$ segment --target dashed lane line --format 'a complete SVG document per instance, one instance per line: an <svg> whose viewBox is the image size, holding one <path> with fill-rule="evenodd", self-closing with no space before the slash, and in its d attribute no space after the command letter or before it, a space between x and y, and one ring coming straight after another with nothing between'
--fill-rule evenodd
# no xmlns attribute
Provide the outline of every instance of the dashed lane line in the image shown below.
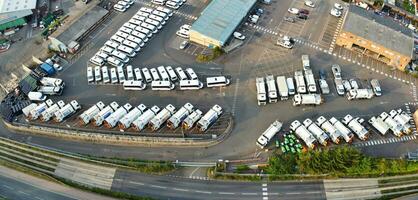
<svg viewBox="0 0 418 200"><path fill-rule="evenodd" d="M218 194L225 195L233 195L236 193L228 192L218 192Z"/></svg>
<svg viewBox="0 0 418 200"><path fill-rule="evenodd" d="M188 189L176 188L172 188L172 190L178 191L182 191L186 192L190 191Z"/></svg>

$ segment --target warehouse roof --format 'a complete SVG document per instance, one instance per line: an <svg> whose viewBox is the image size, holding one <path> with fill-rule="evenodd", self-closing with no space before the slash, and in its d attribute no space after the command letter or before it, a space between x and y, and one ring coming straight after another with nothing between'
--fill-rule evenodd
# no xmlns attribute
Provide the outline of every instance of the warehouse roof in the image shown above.
<svg viewBox="0 0 418 200"><path fill-rule="evenodd" d="M257 0L213 0L205 9L202 13L200 17L194 22L191 29L201 34L213 39L220 41L223 46L245 16L246 16Z"/></svg>
<svg viewBox="0 0 418 200"><path fill-rule="evenodd" d="M350 32L363 38L369 40L406 56L412 57L413 47L414 49L414 43L411 30L390 19L377 15L372 12L366 10L362 8L353 5L349 7L349 12L345 21L343 28L344 31Z"/></svg>

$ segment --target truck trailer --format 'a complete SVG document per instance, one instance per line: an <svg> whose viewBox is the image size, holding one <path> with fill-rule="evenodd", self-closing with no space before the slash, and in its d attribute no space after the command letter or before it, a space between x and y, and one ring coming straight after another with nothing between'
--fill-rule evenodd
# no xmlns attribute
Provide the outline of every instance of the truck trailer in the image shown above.
<svg viewBox="0 0 418 200"><path fill-rule="evenodd" d="M261 136L257 139L256 144L258 146L262 149L267 146L267 145L275 135L279 132L282 127L283 124L277 120L276 120L265 130Z"/></svg>
<svg viewBox="0 0 418 200"><path fill-rule="evenodd" d="M291 123L290 129L295 132L296 135L301 139L302 139L308 148L313 149L315 148L315 143L316 145L317 141L304 125L302 124L297 120L296 120Z"/></svg>
<svg viewBox="0 0 418 200"><path fill-rule="evenodd" d="M149 122L160 110L161 109L157 106L154 106L147 110L135 120L133 121L131 125L138 131L140 131L144 129L145 127Z"/></svg>
<svg viewBox="0 0 418 200"><path fill-rule="evenodd" d="M126 129L130 127L133 121L137 119L147 108L144 104L141 104L131 110L130 112L120 119L118 123L118 127L121 129Z"/></svg>
<svg viewBox="0 0 418 200"><path fill-rule="evenodd" d="M24 108L23 107L22 111L25 116L25 117L29 117L31 111L37 107L37 104L36 103L32 103L30 104Z"/></svg>
<svg viewBox="0 0 418 200"><path fill-rule="evenodd" d="M301 56L302 64L303 68L306 73L306 70L311 70L310 64L309 55L303 55Z"/></svg>
<svg viewBox="0 0 418 200"><path fill-rule="evenodd" d="M114 128L122 117L123 117L132 109L132 105L128 103L127 102L124 106L120 107L108 116L104 121L104 126L107 128Z"/></svg>
<svg viewBox="0 0 418 200"><path fill-rule="evenodd" d="M60 109L55 113L55 117L54 118L55 122L61 122L66 118L70 116L76 112L76 111L81 109L81 107L77 101L76 100L72 100L71 102Z"/></svg>
<svg viewBox="0 0 418 200"><path fill-rule="evenodd" d="M191 112L192 114L194 106L192 104L188 103L187 103L181 108L171 117L169 119L167 122L167 127L171 129L176 129L180 124L180 123L188 117Z"/></svg>
<svg viewBox="0 0 418 200"><path fill-rule="evenodd" d="M43 112L42 112L41 116L41 120L45 122L49 121L59 109L65 106L65 105L64 101L61 100L49 107Z"/></svg>
<svg viewBox="0 0 418 200"><path fill-rule="evenodd" d="M258 77L257 76L256 81L257 97L258 105L266 105L267 101L266 89L264 79L263 77Z"/></svg>
<svg viewBox="0 0 418 200"><path fill-rule="evenodd" d="M31 110L29 115L29 119L31 120L35 120L39 118L39 117L42 113L43 112L49 107L53 105L53 101L50 99L46 100L45 102L38 104L38 106Z"/></svg>
<svg viewBox="0 0 418 200"><path fill-rule="evenodd" d="M206 131L219 117L222 113L223 112L222 108L218 105L214 105L198 122L197 125L198 130L202 132Z"/></svg>
<svg viewBox="0 0 418 200"><path fill-rule="evenodd" d="M367 140L369 136L369 131L361 124L365 121L364 120L359 118L355 118L349 114L348 114L343 118L342 122L350 128L357 136L360 140Z"/></svg>
<svg viewBox="0 0 418 200"><path fill-rule="evenodd" d="M116 110L120 107L119 106L116 102L113 102L109 104L109 105L99 112L98 113L98 114L94 116L94 125L98 127L102 125L104 120L109 116Z"/></svg>
<svg viewBox="0 0 418 200"><path fill-rule="evenodd" d="M202 117L203 112L200 110L198 109L196 110L189 115L182 123L182 127L184 130L188 130L192 128L197 121Z"/></svg>
<svg viewBox="0 0 418 200"><path fill-rule="evenodd" d="M381 120L382 118L384 122L388 124L392 132L395 136L400 137L403 135L403 129L402 125L392 118L388 113L384 112L382 112L380 116Z"/></svg>
<svg viewBox="0 0 418 200"><path fill-rule="evenodd" d="M278 101L277 90L275 80L273 75L268 75L266 78L267 86L269 101L271 103L276 103Z"/></svg>
<svg viewBox="0 0 418 200"><path fill-rule="evenodd" d="M65 85L64 81L62 79L47 77L42 77L40 81L43 86L49 86L64 87Z"/></svg>
<svg viewBox="0 0 418 200"><path fill-rule="evenodd" d="M304 78L303 73L302 71L295 71L294 75L295 77L296 85L296 89L298 93L306 93L306 87Z"/></svg>
<svg viewBox="0 0 418 200"><path fill-rule="evenodd" d="M317 91L317 89L314 76L313 73L311 69L307 69L306 71L305 69L305 76L308 89L308 91L312 93L316 93Z"/></svg>
<svg viewBox="0 0 418 200"><path fill-rule="evenodd" d="M384 121L380 116L376 117L374 116L368 120L369 124L375 128L380 134L385 135L390 130L390 126L385 122Z"/></svg>
<svg viewBox="0 0 418 200"><path fill-rule="evenodd" d="M353 133L341 122L334 117L332 117L329 121L341 134L344 139L347 143L351 143L354 137Z"/></svg>
<svg viewBox="0 0 418 200"><path fill-rule="evenodd" d="M369 89L352 89L347 92L347 98L348 100L359 99L369 99L373 98L374 94L373 90Z"/></svg>
<svg viewBox="0 0 418 200"><path fill-rule="evenodd" d="M303 125L307 128L318 141L318 142L324 146L327 146L329 139L328 135L316 124L314 123L313 122L311 119L308 118L303 121Z"/></svg>
<svg viewBox="0 0 418 200"><path fill-rule="evenodd" d="M174 106L170 104L168 104L164 109L159 112L156 116L149 121L148 126L151 130L155 131L159 129L163 123L167 121L175 112L175 110L176 110Z"/></svg>
<svg viewBox="0 0 418 200"><path fill-rule="evenodd" d="M316 124L319 126L326 132L328 133L331 139L335 144L339 144L342 136L342 133L331 124L324 116L321 116L317 119Z"/></svg>
<svg viewBox="0 0 418 200"><path fill-rule="evenodd" d="M96 115L102 110L105 108L105 105L101 100L94 105L82 113L79 117L80 122L81 122L86 125L86 124L90 123L91 119Z"/></svg>
<svg viewBox="0 0 418 200"><path fill-rule="evenodd" d="M323 103L323 99L320 94L296 94L293 99L293 106L306 105L319 105Z"/></svg>
<svg viewBox="0 0 418 200"><path fill-rule="evenodd" d="M287 100L289 96L289 89L287 83L286 77L284 76L278 76L276 79L277 87L278 85L278 90L280 95L280 99L283 100Z"/></svg>

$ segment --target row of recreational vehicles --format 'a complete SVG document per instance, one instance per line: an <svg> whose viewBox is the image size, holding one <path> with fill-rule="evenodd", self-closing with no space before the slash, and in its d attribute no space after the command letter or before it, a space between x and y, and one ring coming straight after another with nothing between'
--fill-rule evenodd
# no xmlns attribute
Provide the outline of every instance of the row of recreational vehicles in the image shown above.
<svg viewBox="0 0 418 200"><path fill-rule="evenodd" d="M347 114L345 117L340 120L334 117L327 119L323 116L321 116L315 121L308 118L301 122L296 120L291 123L290 128L296 135L299 138L303 141L308 148L313 149L318 144L326 146L332 141L333 143L338 144L343 140L348 143L352 143L354 136L363 141L367 140L370 135L370 131L366 128L364 119ZM382 135L386 135L388 132L392 132L395 136L400 137L403 135L412 133L411 116L405 113L401 108L397 110L392 110L388 113L383 111L379 116L373 116L367 122ZM275 121L258 139L256 144L263 149L273 137L277 133L279 132L283 125L281 122Z"/></svg>
<svg viewBox="0 0 418 200"><path fill-rule="evenodd" d="M103 125L107 128L119 127L120 129L125 130L132 127L137 131L141 131L147 127L154 131L160 129L165 122L169 129L175 129L181 126L184 130L188 130L196 125L197 129L202 132L206 131L211 125L213 125L223 112L222 108L218 105L214 105L204 116L202 111L194 108L193 104L187 103L178 110L172 105L170 104L163 108L157 106L153 106L149 108L143 104L141 104L135 107L128 103L122 106L115 102L113 102L106 106L103 102L100 101L85 111L78 117L81 123L85 125L92 123L93 125L98 127Z"/></svg>

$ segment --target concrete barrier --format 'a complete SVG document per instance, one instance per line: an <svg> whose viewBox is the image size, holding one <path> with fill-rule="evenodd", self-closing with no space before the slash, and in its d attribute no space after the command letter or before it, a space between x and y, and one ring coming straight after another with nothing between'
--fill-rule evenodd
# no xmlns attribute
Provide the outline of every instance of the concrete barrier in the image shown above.
<svg viewBox="0 0 418 200"><path fill-rule="evenodd" d="M67 130L56 128L46 127L38 125L33 125L17 123L9 123L4 121L4 123L8 129L24 133L29 133L50 136L69 140L84 141L94 143L108 144L115 145L121 145L126 146L126 145L151 147L162 146L191 147L205 147L212 146L218 144L224 140L231 133L233 126L233 121L231 116L228 126L225 130L219 137L212 139L204 139L182 138L175 138L142 136L122 135L103 134L94 132L84 131L71 130Z"/></svg>

